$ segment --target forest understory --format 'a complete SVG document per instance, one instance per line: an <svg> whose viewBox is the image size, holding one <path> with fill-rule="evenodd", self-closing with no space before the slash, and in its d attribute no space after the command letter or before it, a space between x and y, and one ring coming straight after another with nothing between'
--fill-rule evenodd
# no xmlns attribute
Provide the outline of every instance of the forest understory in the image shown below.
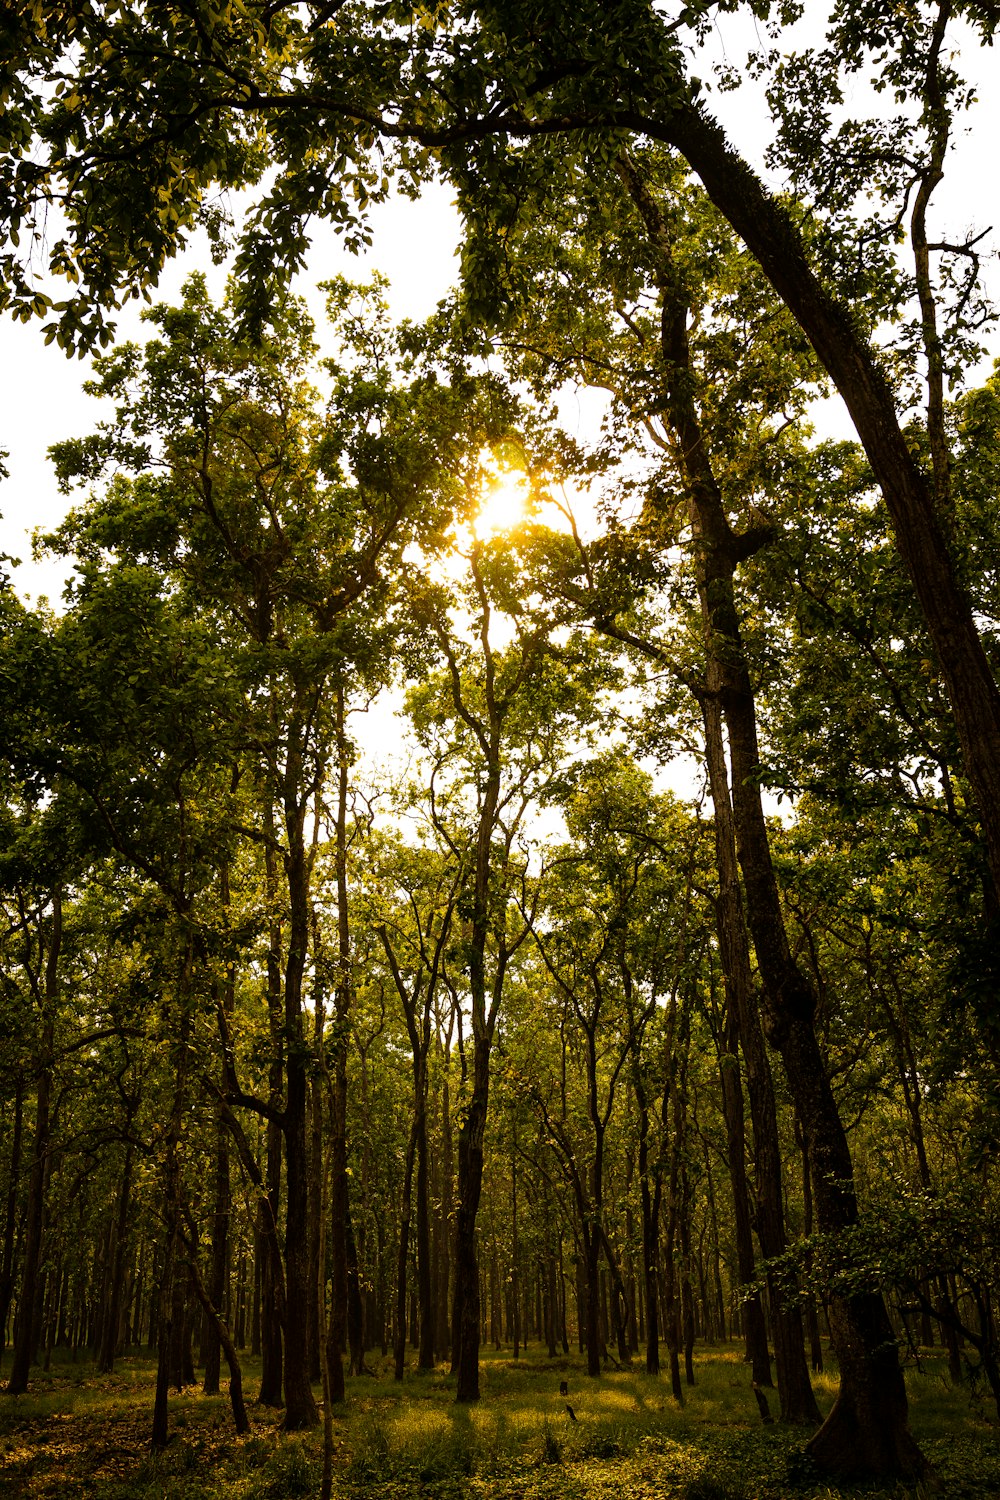
<svg viewBox="0 0 1000 1500"><path fill-rule="evenodd" d="M700 1350L682 1409L672 1400L667 1382L636 1369L612 1371L589 1381L581 1358L546 1359L543 1352L512 1361L509 1351L483 1353L483 1401L474 1409L456 1405L447 1366L394 1383L390 1359L372 1359L373 1375L352 1381L349 1403L336 1409L334 1496L490 1500L662 1500L823 1500L836 1496L987 1500L1000 1494L1000 1446L997 1429L975 1392L950 1386L945 1361L933 1350L905 1369L912 1429L935 1472L922 1486L832 1485L803 1456L804 1430L759 1420L747 1368L735 1343ZM138 1357L120 1361L113 1376L98 1376L92 1363L58 1359L35 1380L33 1393L0 1403L0 1497L21 1500L217 1500L286 1500L318 1494L322 1464L322 1433L281 1435L281 1411L250 1405L251 1434L234 1437L227 1393L207 1398L197 1385L171 1397L173 1440L161 1454L149 1454L148 1420L156 1360ZM837 1390L835 1365L815 1380L820 1408L826 1413ZM253 1382L259 1362L247 1359L246 1373Z"/></svg>

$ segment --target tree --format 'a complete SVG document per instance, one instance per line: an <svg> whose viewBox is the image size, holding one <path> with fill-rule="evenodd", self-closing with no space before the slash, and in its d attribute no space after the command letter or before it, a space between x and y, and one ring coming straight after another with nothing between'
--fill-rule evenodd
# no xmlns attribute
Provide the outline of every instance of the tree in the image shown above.
<svg viewBox="0 0 1000 1500"><path fill-rule="evenodd" d="M404 1177L397 1279L395 1379L403 1378L406 1331L406 1294L412 1178L416 1167L416 1242L420 1339L418 1369L433 1369L436 1324L431 1261L427 1114L432 1021L438 1008L444 962L458 895L467 871L448 849L439 861L426 846L415 850L399 844L387 848L376 872L395 897L399 908L373 912L374 920L382 919L377 929L404 1014L413 1072L413 1116Z"/></svg>
<svg viewBox="0 0 1000 1500"><path fill-rule="evenodd" d="M520 547L515 536L491 543L473 536L468 542L459 597L453 602L444 587L425 584L413 595L417 618L435 641L443 663L440 673L411 693L411 709L419 739L431 758L430 815L437 832L464 870L464 889L456 908L462 920L459 952L448 964L467 975L472 1034L471 1080L463 1103L459 1138L452 1329L453 1365L458 1372L457 1400L468 1403L479 1399L480 1296L475 1231L482 1191L484 1142L489 1102L490 1061L508 970L530 927L518 914L515 899L526 882L526 857L518 845L526 814L555 774L564 736L587 715L585 693L597 674L586 652L554 646L557 623L544 603L526 598L524 563L547 545L544 530L527 527ZM467 613L469 635L453 617L459 607ZM498 626L512 633L509 645L498 644Z"/></svg>

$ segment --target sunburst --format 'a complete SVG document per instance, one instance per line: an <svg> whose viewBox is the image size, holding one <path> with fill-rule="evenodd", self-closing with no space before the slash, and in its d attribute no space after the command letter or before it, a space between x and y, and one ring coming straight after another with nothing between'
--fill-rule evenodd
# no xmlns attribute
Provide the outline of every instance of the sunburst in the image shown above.
<svg viewBox="0 0 1000 1500"><path fill-rule="evenodd" d="M528 494L527 476L511 472L503 474L490 481L483 494L479 509L472 523L473 530L477 538L482 541L497 534L515 529L525 519Z"/></svg>

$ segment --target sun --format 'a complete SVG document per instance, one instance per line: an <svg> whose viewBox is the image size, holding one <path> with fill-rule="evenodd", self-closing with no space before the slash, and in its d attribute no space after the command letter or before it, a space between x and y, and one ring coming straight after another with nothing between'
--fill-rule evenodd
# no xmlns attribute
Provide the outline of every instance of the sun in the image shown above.
<svg viewBox="0 0 1000 1500"><path fill-rule="evenodd" d="M473 532L481 542L498 533L512 530L525 519L528 494L528 482L525 474L507 473L492 479L484 489L479 509L472 523Z"/></svg>

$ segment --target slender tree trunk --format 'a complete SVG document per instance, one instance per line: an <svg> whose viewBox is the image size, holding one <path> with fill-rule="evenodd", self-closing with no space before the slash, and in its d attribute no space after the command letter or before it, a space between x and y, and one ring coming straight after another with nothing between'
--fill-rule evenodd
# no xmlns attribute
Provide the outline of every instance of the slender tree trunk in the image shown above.
<svg viewBox="0 0 1000 1500"><path fill-rule="evenodd" d="M206 1293L218 1317L206 1314L206 1327L203 1387L205 1394L219 1394L221 1358L223 1347L219 1327L225 1296L229 1257L230 1185L229 1138L220 1112L216 1121L216 1151L213 1218L210 1259L209 1282Z"/></svg>
<svg viewBox="0 0 1000 1500"><path fill-rule="evenodd" d="M261 1380L257 1402L264 1406L280 1409L283 1403L283 1333L277 1309L277 1277L268 1239L269 1223L277 1225L280 1205L282 1154L282 1129L278 1119L269 1117L266 1128L265 1182L268 1204L259 1201L257 1230L259 1282L259 1299L254 1302L259 1315L258 1331L261 1357ZM269 1105L279 1112L283 1105L284 1067L284 1035L281 988L281 960L282 944L280 924L274 918L270 923L266 967L266 992L271 1050L268 1072ZM277 863L273 845L277 835L272 806L268 798L264 809L265 827L270 839L265 845L265 889L269 911L275 911L279 898Z"/></svg>
<svg viewBox="0 0 1000 1500"><path fill-rule="evenodd" d="M434 1369L435 1317L430 1242L430 1215L428 1185L428 1150L426 1113L427 1085L426 1052L421 1066L420 1101L417 1113L418 1130L416 1164L416 1226L417 1288L419 1315L419 1335L418 1368L424 1371Z"/></svg>
<svg viewBox="0 0 1000 1500"><path fill-rule="evenodd" d="M181 1196L180 1142L187 1099L187 1075L190 1020L191 957L189 939L185 937L185 947L179 967L175 999L179 1013L177 1024L178 1045L176 1055L174 1092L166 1136L164 1166L164 1247L159 1286L155 1298L157 1329L157 1366L151 1436L151 1446L154 1451L164 1450L168 1441L168 1398L171 1369L171 1355L175 1337L174 1320L177 1315L178 1300L175 1296L176 1260L180 1224Z"/></svg>
<svg viewBox="0 0 1000 1500"><path fill-rule="evenodd" d="M310 1292L308 1330L310 1380L315 1383L322 1381L322 1296L326 1272L320 1261L322 1183L324 1174L322 1116L324 1099L319 1077L312 1079L310 1090L309 1152L310 1164L308 1192L308 1251ZM314 1046L318 1057L323 1050L323 1003L321 986L314 979Z"/></svg>
<svg viewBox="0 0 1000 1500"><path fill-rule="evenodd" d="M347 1326L348 1280L347 1224L348 1214L347 1102L348 1096L347 1060L348 1036L353 996L353 986L348 877L348 807L350 752L346 732L346 708L343 684L338 682L335 696L337 768L337 792L335 838L335 867L337 898L337 979L334 998L334 1035L331 1076L331 1194L329 1232L331 1271L331 1308L327 1336L327 1357L331 1398L338 1405L347 1398L342 1357Z"/></svg>
<svg viewBox="0 0 1000 1500"><path fill-rule="evenodd" d="M744 1286L755 1280L755 1265L745 1161L745 1139L742 1089L740 1084L735 1022L731 1015L727 1015L720 1044L720 1071L724 1120L726 1124L729 1168L734 1201L734 1230L739 1278ZM759 1293L743 1299L743 1323L747 1361L752 1365L752 1377L755 1385L768 1386L772 1384L763 1309Z"/></svg>
<svg viewBox="0 0 1000 1500"><path fill-rule="evenodd" d="M587 1358L587 1375L594 1378L600 1377L602 1346L600 1323L600 1283L599 1279L600 1237L598 1228L593 1224L585 1224L583 1228L586 1320L585 1325L585 1343Z"/></svg>
<svg viewBox="0 0 1000 1500"><path fill-rule="evenodd" d="M681 1315L685 1368L685 1382L692 1387L695 1383L693 1363L693 1351L695 1334L693 1296L691 1280L692 1253L691 1248L691 1216L692 1208L690 1186L686 1167L682 1161L680 1177L680 1194L678 1227L681 1264Z"/></svg>
<svg viewBox="0 0 1000 1500"><path fill-rule="evenodd" d="M458 1185L454 1263L455 1269L455 1305L453 1327L453 1343L457 1359L458 1382L456 1400L462 1403L476 1402L479 1398L480 1294L475 1232L482 1189L484 1136L488 1107L491 1039L481 1035L474 1039L472 1085L464 1118L460 1127L458 1147Z"/></svg>
<svg viewBox="0 0 1000 1500"><path fill-rule="evenodd" d="M660 1331L658 1293L659 1253L659 1227L653 1212L653 1200L645 1173L644 1157L645 1151L640 1145L640 1186L642 1225L643 1274L645 1298L646 1372L657 1376L660 1372L659 1345Z"/></svg>
<svg viewBox="0 0 1000 1500"><path fill-rule="evenodd" d="M18 1319L16 1323L12 1368L7 1390L11 1395L27 1391L30 1368L40 1329L38 1318L45 1188L50 1144L52 1071L55 1011L58 994L58 968L62 938L62 915L61 892L57 889L52 896L52 913L44 974L37 996L42 1012L38 1079L36 1093L35 1131L28 1189L28 1198Z"/></svg>
<svg viewBox="0 0 1000 1500"><path fill-rule="evenodd" d="M803 1212L803 1235L808 1240L813 1233L814 1219L812 1176L805 1139L797 1117L795 1123L796 1143L800 1150L802 1166ZM812 1370L817 1373L823 1371L823 1355L815 1294L809 1292L805 1302L805 1321L809 1339ZM808 1276L811 1267L812 1257L809 1252L803 1266Z"/></svg>
<svg viewBox="0 0 1000 1500"><path fill-rule="evenodd" d="M447 1071L450 1066L450 1047L445 1046L441 1088L441 1215L438 1233L438 1336L435 1341L440 1356L448 1356L451 1350L450 1305L448 1299L451 1283L451 1240L453 1213L453 1165L451 1161L451 1097Z"/></svg>
<svg viewBox="0 0 1000 1500"><path fill-rule="evenodd" d="M365 1328L364 1305L361 1292L360 1271L358 1248L355 1238L350 1208L350 1193L348 1192L345 1229L346 1244L347 1296L347 1312L346 1323L350 1373L357 1376L368 1372L364 1361L365 1343Z"/></svg>
<svg viewBox="0 0 1000 1500"><path fill-rule="evenodd" d="M320 1420L309 1377L308 1321L311 1296L308 1237L309 1165L307 1138L308 1112L308 1068L310 1053L303 1034L302 989L308 946L309 908L308 902L309 870L303 835L304 808L296 799L300 782L291 748L287 751L285 820L288 843L286 866L289 903L289 934L285 971L286 1096L283 1120L286 1168L285 1256L286 1293L285 1362L285 1430L294 1431L316 1426Z"/></svg>
<svg viewBox="0 0 1000 1500"><path fill-rule="evenodd" d="M224 1351L230 1374L230 1399L236 1433L241 1436L249 1433L250 1425L244 1402L241 1367L236 1347L227 1325L205 1286L199 1273L193 1245L189 1243L189 1273L193 1287L205 1314L212 1326L220 1348Z"/></svg>
<svg viewBox="0 0 1000 1500"><path fill-rule="evenodd" d="M440 1148L441 1170L440 1215L437 1296L437 1327L436 1346L442 1356L449 1354L451 1347L449 1312L449 1298L451 1275L450 1246L453 1230L453 1153L450 1099L450 1045L451 1021L449 1021L448 1036L443 1047L441 1097L441 1137Z"/></svg>
<svg viewBox="0 0 1000 1500"><path fill-rule="evenodd" d="M518 1206L517 1190L516 1123L515 1124L512 1144L511 1167L511 1286L513 1357L515 1361L519 1358L521 1331L519 1267Z"/></svg>
<svg viewBox="0 0 1000 1500"><path fill-rule="evenodd" d="M118 1345L122 1314L122 1297L125 1274L125 1258L128 1240L128 1222L130 1205L133 1149L129 1141L126 1148L115 1231L109 1294L103 1325L97 1368L100 1373L110 1373L113 1369ZM131 1120L126 1127L131 1130Z"/></svg>
<svg viewBox="0 0 1000 1500"><path fill-rule="evenodd" d="M403 1189L400 1211L399 1244L397 1262L396 1291L396 1314L394 1352L394 1377L398 1382L404 1378L407 1331L407 1311L412 1181L413 1177L417 1127L414 1119L411 1128L405 1163Z"/></svg>
<svg viewBox="0 0 1000 1500"><path fill-rule="evenodd" d="M15 1079L14 1116L11 1138L10 1163L5 1213L2 1258L0 1262L0 1360L6 1347L7 1328L13 1290L17 1195L21 1164L23 1128L24 1079L20 1072Z"/></svg>

